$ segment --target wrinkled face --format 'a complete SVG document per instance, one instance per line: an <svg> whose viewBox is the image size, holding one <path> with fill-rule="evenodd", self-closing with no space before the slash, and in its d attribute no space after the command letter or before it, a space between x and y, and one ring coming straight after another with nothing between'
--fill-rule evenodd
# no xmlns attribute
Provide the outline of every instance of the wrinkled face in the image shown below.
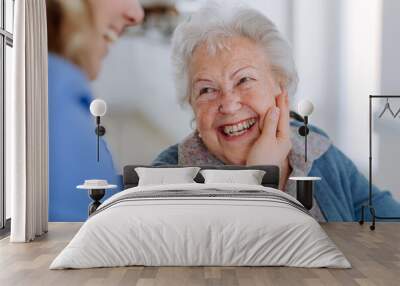
<svg viewBox="0 0 400 286"><path fill-rule="evenodd" d="M88 0L93 14L95 29L97 33L96 39L93 39L93 45L89 48L91 49L90 58L90 69L89 74L92 79L96 77L100 69L102 60L107 53L109 44L118 39L118 38L126 27L135 25L139 23L143 20L144 14L143 10L138 1L139 0Z"/></svg>
<svg viewBox="0 0 400 286"><path fill-rule="evenodd" d="M223 41L225 48L219 49L216 53L210 54L205 44L199 45L195 50L189 64L189 74L191 94L190 102L195 114L197 129L203 141L211 153L221 160L228 164L245 164L248 152L261 133L265 115L269 108L275 104L275 98L280 92L279 86L276 82L265 54L261 47L249 39L242 37L231 37Z"/></svg>

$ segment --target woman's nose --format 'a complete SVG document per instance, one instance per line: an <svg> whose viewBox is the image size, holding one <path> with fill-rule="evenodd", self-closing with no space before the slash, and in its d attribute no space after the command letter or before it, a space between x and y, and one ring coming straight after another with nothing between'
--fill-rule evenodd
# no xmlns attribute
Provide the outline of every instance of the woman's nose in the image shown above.
<svg viewBox="0 0 400 286"><path fill-rule="evenodd" d="M227 92L223 94L219 103L218 111L222 113L229 114L231 114L237 112L242 106L240 99L240 96L232 92Z"/></svg>
<svg viewBox="0 0 400 286"><path fill-rule="evenodd" d="M144 11L138 0L127 0L128 4L127 8L124 13L124 19L126 23L126 25L131 26L141 23L144 17Z"/></svg>

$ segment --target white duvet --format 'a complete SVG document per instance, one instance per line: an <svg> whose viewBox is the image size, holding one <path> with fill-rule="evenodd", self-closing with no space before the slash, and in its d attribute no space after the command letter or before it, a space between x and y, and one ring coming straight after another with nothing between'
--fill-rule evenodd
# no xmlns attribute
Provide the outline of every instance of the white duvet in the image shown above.
<svg viewBox="0 0 400 286"><path fill-rule="evenodd" d="M223 184L193 184L144 186L128 189L111 197L101 205L98 212L87 220L72 240L50 265L50 269L108 267L134 265L157 266L204 266L208 265L221 266L281 266L351 268L350 264L341 252L330 239L317 222L308 214L289 204L260 198L232 197L191 197L155 198L132 200L119 200L130 195L148 191L187 190L205 192L210 189L221 191L233 191L260 190L299 204L294 198L276 189L253 185Z"/></svg>

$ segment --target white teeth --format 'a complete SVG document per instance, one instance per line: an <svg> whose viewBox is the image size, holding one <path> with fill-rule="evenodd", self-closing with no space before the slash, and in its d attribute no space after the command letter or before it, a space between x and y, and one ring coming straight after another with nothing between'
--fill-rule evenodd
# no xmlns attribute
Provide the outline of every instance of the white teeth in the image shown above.
<svg viewBox="0 0 400 286"><path fill-rule="evenodd" d="M118 34L113 30L112 29L108 29L105 34L106 39L111 42L115 42L118 38Z"/></svg>
<svg viewBox="0 0 400 286"><path fill-rule="evenodd" d="M234 125L225 126L223 130L226 135L231 136L237 136L243 134L248 129L255 124L256 120L256 119L253 118Z"/></svg>

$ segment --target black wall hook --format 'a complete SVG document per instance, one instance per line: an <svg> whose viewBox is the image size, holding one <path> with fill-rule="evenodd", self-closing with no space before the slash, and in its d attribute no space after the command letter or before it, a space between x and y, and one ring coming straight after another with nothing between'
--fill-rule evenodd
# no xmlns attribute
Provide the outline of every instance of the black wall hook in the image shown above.
<svg viewBox="0 0 400 286"><path fill-rule="evenodd" d="M99 140L100 136L104 136L106 132L106 131L105 127L100 124L100 116L96 116L96 126L97 124L95 131L96 136L97 134L97 162L99 162Z"/></svg>

